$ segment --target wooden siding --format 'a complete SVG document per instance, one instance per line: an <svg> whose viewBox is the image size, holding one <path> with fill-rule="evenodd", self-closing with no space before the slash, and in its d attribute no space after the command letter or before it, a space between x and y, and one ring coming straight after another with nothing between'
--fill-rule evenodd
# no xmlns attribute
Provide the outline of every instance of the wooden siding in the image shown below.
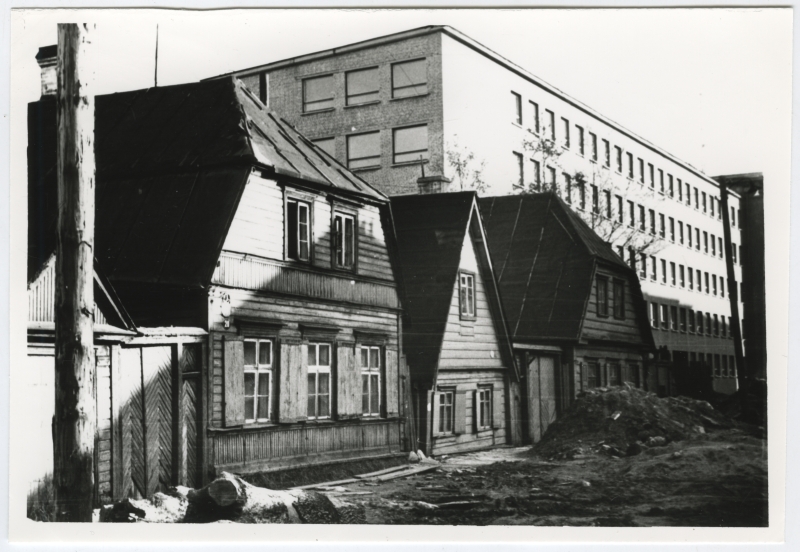
<svg viewBox="0 0 800 552"><path fill-rule="evenodd" d="M433 435L433 454L437 455L468 451L500 445L506 443L507 428L505 375L502 371L490 370L472 370L458 371L440 371L437 380L437 386L438 390L445 388L453 389L457 391L466 391L465 395L458 395L466 399L462 410L457 403L453 411L464 414L463 424L464 433L457 435ZM491 385L498 393L494 393L492 406L495 414L495 419L504 420L500 427L475 432L473 391L483 385Z"/></svg>
<svg viewBox="0 0 800 552"><path fill-rule="evenodd" d="M53 254L47 262L44 267L35 280L30 283L28 287L28 321L33 322L54 322L55 284L55 257ZM107 320L95 303L93 312L95 324L106 324Z"/></svg>
<svg viewBox="0 0 800 552"><path fill-rule="evenodd" d="M324 461L337 455L355 452L365 456L371 454L396 452L400 450L400 421L393 421L341 424L309 424L304 426L283 428L273 428L269 431L250 431L230 433L216 433L213 438L212 461L217 471L234 467L240 471L251 471L268 468L286 461L292 466Z"/></svg>
<svg viewBox="0 0 800 552"><path fill-rule="evenodd" d="M582 333L582 339L604 340L629 343L634 346L644 343L641 333L641 321L637 320L637 315L634 304L631 286L627 278L608 270L598 269L592 282L592 287L584 318ZM625 319L618 319L614 317L613 307L614 303L613 290L613 282L615 278L625 281ZM608 280L608 301L609 305L607 317L597 316L597 276L605 276Z"/></svg>
<svg viewBox="0 0 800 552"><path fill-rule="evenodd" d="M276 181L263 178L255 173L250 175L223 246L224 251L258 256L265 259L284 260L284 190ZM373 205L348 207L343 212L358 214L357 275L390 281L394 280L389 259L379 208ZM331 269L332 209L335 209L328 196L303 192L297 198L310 201L312 208L312 253L313 267ZM292 188L287 186L288 196L292 196Z"/></svg>
<svg viewBox="0 0 800 552"><path fill-rule="evenodd" d="M500 352L500 346L495 327L490 306L487 300L485 287L478 264L472 239L467 232L463 244L459 268L475 274L475 292L476 316L474 320L462 320L460 314L459 282L457 277L453 290L449 312L442 343L439 361L439 370L454 368L503 368L503 363Z"/></svg>
<svg viewBox="0 0 800 552"><path fill-rule="evenodd" d="M103 504L112 502L112 431L111 422L112 418L111 403L111 355L109 346L97 346L95 350L96 358L96 382L95 393L97 413L96 444L95 456L96 462L97 485L96 486L98 503Z"/></svg>
<svg viewBox="0 0 800 552"><path fill-rule="evenodd" d="M298 267L286 266L281 263L262 258L257 258L229 252L223 252L213 276L212 283L249 290L274 292L284 294L389 308L399 308L396 289L391 285L355 280L351 277L316 272Z"/></svg>
<svg viewBox="0 0 800 552"><path fill-rule="evenodd" d="M598 347L594 348L584 347L576 347L575 351L574 370L574 380L575 384L572 396L576 395L587 388L588 363L597 362L600 368L600 381L597 386L609 386L609 365L618 363L621 367L622 382L627 381L635 385L637 381L637 375L632 368L637 366L639 387L644 387L646 360L638 350L628 349L630 350Z"/></svg>

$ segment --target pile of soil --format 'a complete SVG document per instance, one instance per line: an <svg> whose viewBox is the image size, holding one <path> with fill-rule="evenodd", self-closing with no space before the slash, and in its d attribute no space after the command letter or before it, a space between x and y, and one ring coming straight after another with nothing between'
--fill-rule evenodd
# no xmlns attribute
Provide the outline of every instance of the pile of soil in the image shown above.
<svg viewBox="0 0 800 552"><path fill-rule="evenodd" d="M646 447L661 446L719 429L732 427L733 422L715 409L707 402L683 397L660 398L652 393L628 385L621 387L593 389L580 394L577 399L548 429L540 441L532 450L534 454L548 458L569 459L599 452L615 456L626 456L638 454Z"/></svg>

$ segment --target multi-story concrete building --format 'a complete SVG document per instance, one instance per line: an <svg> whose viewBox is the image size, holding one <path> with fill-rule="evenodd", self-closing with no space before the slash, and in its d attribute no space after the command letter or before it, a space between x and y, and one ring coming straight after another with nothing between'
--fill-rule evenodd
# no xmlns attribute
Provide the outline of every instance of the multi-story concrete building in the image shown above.
<svg viewBox="0 0 800 552"><path fill-rule="evenodd" d="M234 72L268 105L361 176L390 195L416 193L421 188L437 190L448 184L455 189L477 188L494 195L546 188L556 189L614 250L637 269L648 306L657 346L667 348L677 363L704 362L714 374L714 389L731 392L736 388L734 354L730 331L729 279L726 271L719 185L715 180L564 93L478 42L447 26L429 26ZM741 281L739 194L729 193L737 282Z"/></svg>

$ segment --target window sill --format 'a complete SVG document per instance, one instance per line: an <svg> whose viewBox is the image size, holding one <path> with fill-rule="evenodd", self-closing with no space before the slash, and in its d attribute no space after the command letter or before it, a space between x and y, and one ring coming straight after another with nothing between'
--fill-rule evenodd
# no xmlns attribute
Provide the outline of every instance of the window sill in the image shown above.
<svg viewBox="0 0 800 552"><path fill-rule="evenodd" d="M477 316L472 316L460 315L460 321L465 322L474 322L477 320Z"/></svg>
<svg viewBox="0 0 800 552"><path fill-rule="evenodd" d="M332 108L328 108L324 109L301 113L301 116L307 116L325 113L329 113L334 111L337 109L334 107Z"/></svg>
<svg viewBox="0 0 800 552"><path fill-rule="evenodd" d="M412 166L424 164L429 164L430 160L428 159L424 159L421 161L418 160L414 161L410 161L398 163L393 163L389 166L393 167L391 168L400 167Z"/></svg>
<svg viewBox="0 0 800 552"><path fill-rule="evenodd" d="M381 165L377 165L375 166L347 169L354 173L367 172L376 171L381 169L382 167Z"/></svg>
<svg viewBox="0 0 800 552"><path fill-rule="evenodd" d="M372 101L358 104L346 105L342 108L346 110L358 108L361 107L371 106L380 104L383 101L379 100L374 100Z"/></svg>
<svg viewBox="0 0 800 552"><path fill-rule="evenodd" d="M427 93L411 96L400 97L396 98L394 97L389 100L391 102L406 100L410 99L421 98L429 96L431 94L426 92Z"/></svg>

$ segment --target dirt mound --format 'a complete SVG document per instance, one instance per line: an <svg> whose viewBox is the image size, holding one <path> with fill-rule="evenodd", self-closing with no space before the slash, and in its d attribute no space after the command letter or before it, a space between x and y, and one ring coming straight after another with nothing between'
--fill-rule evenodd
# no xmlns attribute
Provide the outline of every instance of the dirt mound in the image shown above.
<svg viewBox="0 0 800 552"><path fill-rule="evenodd" d="M731 427L733 422L717 411L707 402L681 397L660 398L654 394L627 385L623 387L593 389L580 394L577 399L549 428L541 440L531 451L535 454L549 458L573 458L577 456L599 452L617 456L635 455L648 447L659 446L717 429Z"/></svg>

